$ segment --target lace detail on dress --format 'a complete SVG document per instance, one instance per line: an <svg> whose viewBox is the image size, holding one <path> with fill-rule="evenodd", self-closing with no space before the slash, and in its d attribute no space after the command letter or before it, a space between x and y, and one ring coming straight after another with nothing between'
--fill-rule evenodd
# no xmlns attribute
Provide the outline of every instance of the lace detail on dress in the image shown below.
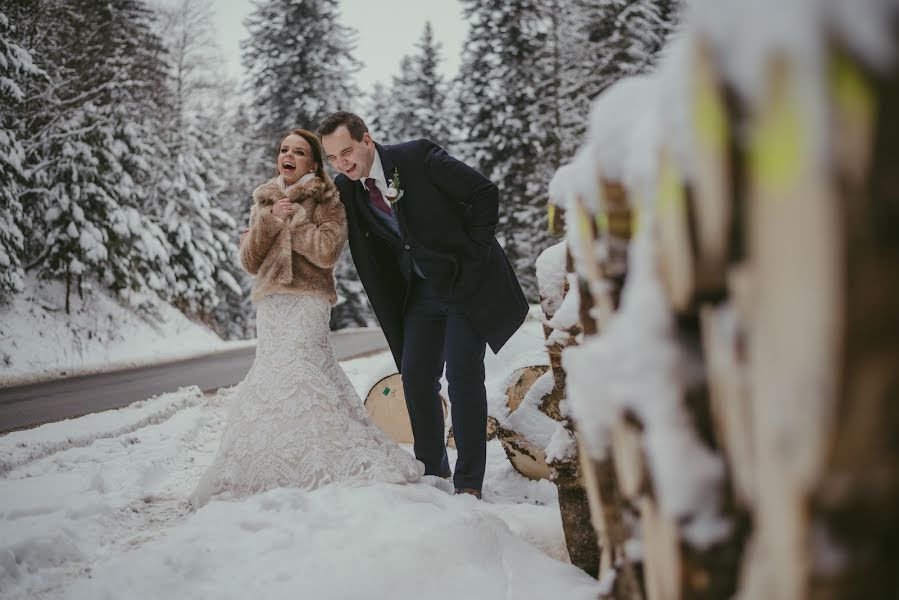
<svg viewBox="0 0 899 600"><path fill-rule="evenodd" d="M424 472L424 466L395 443L373 423L351 383L337 362L330 343L328 327L330 304L323 298L311 295L274 294L261 299L257 308L257 350L253 366L235 392L217 455L201 479L190 501L196 507L205 504L213 495L224 494L239 497L278 487L296 487L310 490L332 482L352 480L373 480L402 483L418 480Z"/></svg>

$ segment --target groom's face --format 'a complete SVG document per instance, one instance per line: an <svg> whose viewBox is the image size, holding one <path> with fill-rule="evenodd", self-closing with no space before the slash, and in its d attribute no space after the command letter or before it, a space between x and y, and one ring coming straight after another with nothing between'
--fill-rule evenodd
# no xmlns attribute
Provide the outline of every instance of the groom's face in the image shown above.
<svg viewBox="0 0 899 600"><path fill-rule="evenodd" d="M373 163L376 149L373 141L368 133L364 133L361 141L353 139L346 126L341 125L331 134L322 136L321 141L327 158L332 166L350 179L356 181L368 176Z"/></svg>

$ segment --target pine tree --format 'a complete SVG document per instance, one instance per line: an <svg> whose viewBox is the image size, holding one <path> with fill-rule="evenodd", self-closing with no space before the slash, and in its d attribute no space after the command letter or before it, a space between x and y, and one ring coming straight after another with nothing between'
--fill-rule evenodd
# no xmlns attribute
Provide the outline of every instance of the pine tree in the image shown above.
<svg viewBox="0 0 899 600"><path fill-rule="evenodd" d="M652 68L664 44L676 27L680 6L679 0L564 0L567 9L558 11L558 34L554 37L558 52L560 68L554 82L558 87L558 103L560 119L560 153L565 161L569 160L582 142L592 100L621 77L643 73Z"/></svg>
<svg viewBox="0 0 899 600"><path fill-rule="evenodd" d="M580 55L580 63L593 61L593 67L584 73L598 89L589 90L586 95L593 96L622 77L646 72L652 67L659 52L675 26L679 8L678 0L576 0L576 11L583 16L578 38L583 39L585 34L588 43ZM570 54L578 54L577 48L570 48Z"/></svg>
<svg viewBox="0 0 899 600"><path fill-rule="evenodd" d="M218 203L235 222L237 234L248 226L250 211L253 203L252 194L255 187L274 172L274 158L265 154L265 144L255 136L244 105L238 104L232 108L218 109L225 117L216 121L219 126L217 136L221 140L226 140L232 151L221 156L219 174L225 184L218 194ZM255 311L249 299L253 282L253 278L240 267L239 261L236 257L233 262L225 265L241 288L239 295L227 288L220 290L224 300L216 307L214 321L217 332L227 339L255 337L254 320Z"/></svg>
<svg viewBox="0 0 899 600"><path fill-rule="evenodd" d="M366 123L372 136L381 144L393 144L405 141L398 130L396 114L397 103L393 96L393 89L378 81L374 86L372 91L367 98L367 106L365 110L366 117Z"/></svg>
<svg viewBox="0 0 899 600"><path fill-rule="evenodd" d="M450 140L448 122L446 94L446 85L439 70L441 45L434 40L431 22L426 22L422 37L416 45L417 53L403 58L400 65L400 74L394 78L390 93L392 109L389 113L391 138L400 141L421 138L427 138L441 145L447 145Z"/></svg>
<svg viewBox="0 0 899 600"><path fill-rule="evenodd" d="M19 16L24 42L48 77L27 80L28 98L18 115L23 126L25 167L32 181L24 194L27 266L44 278L61 279L67 283L66 308L73 290L80 292L94 280L110 290L140 289L155 280L167 256L154 228L139 211L143 183L147 178L146 148L152 146L151 129L140 122L141 115L154 112L145 104L158 96L157 85L164 77L164 66L153 52L161 48L148 26L152 15L136 0L112 0L100 6L80 0L35 0L23 3Z"/></svg>
<svg viewBox="0 0 899 600"><path fill-rule="evenodd" d="M28 178L24 168L24 149L19 140L19 124L15 110L25 97L20 84L24 77L43 77L43 72L34 65L32 55L15 41L16 32L5 12L0 11L0 103L12 109L0 111L0 302L8 300L11 295L22 290L24 274L22 262L24 254L24 236L20 227L25 213L19 197L28 184Z"/></svg>
<svg viewBox="0 0 899 600"><path fill-rule="evenodd" d="M229 83L219 67L212 8L210 0L181 0L169 8L164 17L163 35L172 67L169 82L171 99L170 114L164 126L166 168L153 183L152 212L171 247L168 298L186 314L200 317L224 337L246 337L250 311L244 296L246 279L239 266L236 243L239 235L238 218L245 223L245 216L235 209L237 195L248 210L250 193L245 184L248 162L254 154L244 152L244 128L230 113Z"/></svg>
<svg viewBox="0 0 899 600"><path fill-rule="evenodd" d="M534 84L547 76L545 62L539 60L545 39L545 23L540 5L536 0L464 0L465 14L471 25L458 82L459 121L463 124L461 154L470 160L500 187L500 212L497 236L504 247L529 298L536 300L536 282L533 266L537 256L550 242L544 223L547 177L543 163L549 151L545 124L533 122L534 108L539 102L538 91Z"/></svg>
<svg viewBox="0 0 899 600"><path fill-rule="evenodd" d="M458 151L500 186L501 197L498 236L510 258L530 300L536 300L536 284L532 266L537 255L551 243L545 226L546 186L555 170L569 160L581 144L591 100L619 77L649 70L674 25L679 0L511 0L463 0L465 15L471 26L464 50L462 67L456 85L458 120L462 125Z"/></svg>
<svg viewBox="0 0 899 600"><path fill-rule="evenodd" d="M242 59L247 69L247 84L254 101L254 113L251 117L258 127L262 138L273 148L280 142L280 136L297 126L313 130L326 115L338 109L351 109L359 94L350 77L360 68L352 53L355 31L339 22L338 0L260 0L246 21L249 37L242 44Z"/></svg>
<svg viewBox="0 0 899 600"><path fill-rule="evenodd" d="M238 296L242 290L231 272L223 266L236 263L237 250L235 242L239 232L234 221L227 212L218 206L217 194L224 183L217 176L216 163L207 149L214 147L212 138L191 119L185 118L182 130L171 143L172 155L172 168L165 180L159 182L157 203L163 206L158 220L172 249L169 265L171 272L169 296L184 313L208 318L221 299L218 291L222 286Z"/></svg>
<svg viewBox="0 0 899 600"><path fill-rule="evenodd" d="M217 37L214 19L214 8L212 0L180 0L160 10L161 36L167 49L170 65L169 94L172 113L170 122L175 130L179 129L184 116L202 114L208 111L210 104L219 104L229 95L221 93L227 89L222 68L221 53L216 41Z"/></svg>

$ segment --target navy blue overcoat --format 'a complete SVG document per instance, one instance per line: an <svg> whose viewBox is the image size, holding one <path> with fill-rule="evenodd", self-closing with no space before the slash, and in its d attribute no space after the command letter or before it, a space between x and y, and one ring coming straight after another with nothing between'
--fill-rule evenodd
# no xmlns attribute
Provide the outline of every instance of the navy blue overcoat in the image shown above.
<svg viewBox="0 0 899 600"><path fill-rule="evenodd" d="M402 196L393 206L402 233L399 237L372 213L367 193L360 182L339 175L334 179L347 213L349 246L358 273L399 369L401 365L403 341L403 320L413 259L423 273L446 298L462 306L466 315L494 352L498 351L525 320L528 304L512 267L495 237L498 218L498 187L476 170L451 156L441 147L425 138L396 145L376 145L388 183L398 175Z"/></svg>

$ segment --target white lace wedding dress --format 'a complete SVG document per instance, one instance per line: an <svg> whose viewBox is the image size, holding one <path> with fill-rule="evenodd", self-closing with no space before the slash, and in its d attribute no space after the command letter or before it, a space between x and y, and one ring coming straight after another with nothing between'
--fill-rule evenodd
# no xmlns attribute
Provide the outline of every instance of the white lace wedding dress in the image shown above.
<svg viewBox="0 0 899 600"><path fill-rule="evenodd" d="M421 478L425 466L395 443L372 422L358 395L334 356L329 337L329 303L319 296L276 294L262 298L257 306L257 351L252 368L236 390L216 457L201 479L189 502L195 507L203 506L211 497L236 498L278 487L313 489L329 483L352 480L374 480L399 483L412 482Z"/></svg>

